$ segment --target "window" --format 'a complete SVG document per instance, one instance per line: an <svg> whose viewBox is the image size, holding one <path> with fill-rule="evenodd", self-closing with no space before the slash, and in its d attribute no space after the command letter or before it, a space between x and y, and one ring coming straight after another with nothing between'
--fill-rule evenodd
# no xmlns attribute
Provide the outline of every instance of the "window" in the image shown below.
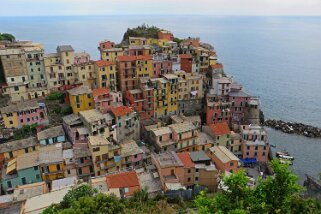
<svg viewBox="0 0 321 214"><path fill-rule="evenodd" d="M88 103L89 107L91 107L92 106L91 102Z"/></svg>
<svg viewBox="0 0 321 214"><path fill-rule="evenodd" d="M265 156L265 152L264 153L263 151L262 156Z"/></svg>
<svg viewBox="0 0 321 214"><path fill-rule="evenodd" d="M188 182L192 181L191 180L191 178L188 178Z"/></svg>
<svg viewBox="0 0 321 214"><path fill-rule="evenodd" d="M195 177L195 181L198 181L198 177Z"/></svg>
<svg viewBox="0 0 321 214"><path fill-rule="evenodd" d="M256 153L255 151L254 156L257 156L257 152Z"/></svg>
<svg viewBox="0 0 321 214"><path fill-rule="evenodd" d="M192 170L188 169L188 173L191 173L191 171Z"/></svg>
<svg viewBox="0 0 321 214"><path fill-rule="evenodd" d="M78 102L77 107L78 108L80 108L80 104Z"/></svg>
<svg viewBox="0 0 321 214"><path fill-rule="evenodd" d="M24 185L28 182L26 182L26 178L24 177L22 178L21 178L23 186Z"/></svg>
<svg viewBox="0 0 321 214"><path fill-rule="evenodd" d="M12 158L13 158L13 154L11 150L9 153L9 157Z"/></svg>
<svg viewBox="0 0 321 214"><path fill-rule="evenodd" d="M11 181L7 181L7 184L8 188L12 188L12 184Z"/></svg>
<svg viewBox="0 0 321 214"><path fill-rule="evenodd" d="M26 149L25 147L25 153L28 153L29 152L27 147Z"/></svg>
<svg viewBox="0 0 321 214"><path fill-rule="evenodd" d="M17 86L15 86L14 89L15 91L19 91L19 87Z"/></svg>
<svg viewBox="0 0 321 214"><path fill-rule="evenodd" d="M38 174L36 174L36 179L40 179L40 175Z"/></svg>
<svg viewBox="0 0 321 214"><path fill-rule="evenodd" d="M162 142L162 136L159 136L159 141Z"/></svg>
<svg viewBox="0 0 321 214"><path fill-rule="evenodd" d="M119 127L121 127L121 123L119 123Z"/></svg>
<svg viewBox="0 0 321 214"><path fill-rule="evenodd" d="M79 168L78 170L78 174L81 175L82 175L82 168Z"/></svg>
<svg viewBox="0 0 321 214"><path fill-rule="evenodd" d="M70 170L67 170L67 174L70 174L71 173Z"/></svg>
<svg viewBox="0 0 321 214"><path fill-rule="evenodd" d="M230 166L233 166L235 164L232 162L231 161Z"/></svg>
<svg viewBox="0 0 321 214"><path fill-rule="evenodd" d="M56 166L58 172L61 168L60 167L60 164L57 164Z"/></svg>
<svg viewBox="0 0 321 214"><path fill-rule="evenodd" d="M35 171L38 170L38 166L35 166L33 167Z"/></svg>

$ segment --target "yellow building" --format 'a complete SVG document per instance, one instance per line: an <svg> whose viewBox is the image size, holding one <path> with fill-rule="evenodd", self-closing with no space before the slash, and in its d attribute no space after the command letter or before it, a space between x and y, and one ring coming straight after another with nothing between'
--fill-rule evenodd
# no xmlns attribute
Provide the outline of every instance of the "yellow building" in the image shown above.
<svg viewBox="0 0 321 214"><path fill-rule="evenodd" d="M88 139L89 150L90 150L93 162L94 168L95 176L98 176L103 175L110 172L113 172L120 169L121 165L121 157L120 153L121 151L119 146L112 143L108 141L105 137L101 136L89 136Z"/></svg>
<svg viewBox="0 0 321 214"><path fill-rule="evenodd" d="M111 62L115 63L116 61L117 56L123 56L124 54L124 52L122 48L109 48L111 49L106 49L101 52L101 58L102 60Z"/></svg>
<svg viewBox="0 0 321 214"><path fill-rule="evenodd" d="M40 147L39 152L39 159L40 167L42 175L42 179L48 184L49 188L51 187L51 181L54 180L64 178L64 171L62 145L63 144L59 143L57 144L56 144Z"/></svg>
<svg viewBox="0 0 321 214"><path fill-rule="evenodd" d="M92 94L92 90L87 86L80 86L72 89L68 90L69 97L69 101L73 111L73 113L77 114L79 111L90 110L88 109L93 109L95 108Z"/></svg>
<svg viewBox="0 0 321 214"><path fill-rule="evenodd" d="M34 151L38 151L39 149L39 145L36 137L32 137L24 139L13 141L2 144L0 144L0 154L4 154L4 158L6 159L10 159L15 158L20 155Z"/></svg>
<svg viewBox="0 0 321 214"><path fill-rule="evenodd" d="M129 37L129 43L130 47L132 45L147 45L147 39L143 37Z"/></svg>
<svg viewBox="0 0 321 214"><path fill-rule="evenodd" d="M171 74L167 74L162 78L151 79L152 84L153 84L155 89L154 92L154 99L155 117L159 118L160 117L164 116L177 114L178 110L178 77L175 75Z"/></svg>
<svg viewBox="0 0 321 214"><path fill-rule="evenodd" d="M95 62L95 70L97 86L99 88L107 88L111 90L112 91L117 91L117 86L116 77L117 73L116 64L112 62L108 61L100 60Z"/></svg>
<svg viewBox="0 0 321 214"><path fill-rule="evenodd" d="M143 77L147 77L151 78L153 75L153 68L152 57L150 55L147 55L143 56L137 56L136 63L136 75L138 78Z"/></svg>

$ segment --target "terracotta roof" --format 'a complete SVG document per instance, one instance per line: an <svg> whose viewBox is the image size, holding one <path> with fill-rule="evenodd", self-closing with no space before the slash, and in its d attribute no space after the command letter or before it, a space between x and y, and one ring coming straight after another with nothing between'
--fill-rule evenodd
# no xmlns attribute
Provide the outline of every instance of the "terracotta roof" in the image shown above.
<svg viewBox="0 0 321 214"><path fill-rule="evenodd" d="M230 134L230 132L231 132L227 123L225 122L221 123L213 124L209 125L209 126L211 129L214 135L217 136Z"/></svg>
<svg viewBox="0 0 321 214"><path fill-rule="evenodd" d="M138 177L135 171L130 171L128 172L123 172L115 174L108 175L106 176L106 180L108 188L118 188L133 187L140 186L138 179Z"/></svg>
<svg viewBox="0 0 321 214"><path fill-rule="evenodd" d="M211 65L212 70L213 69L219 69L223 68L223 64L219 63L215 63L217 64Z"/></svg>
<svg viewBox="0 0 321 214"><path fill-rule="evenodd" d="M134 111L127 106L118 106L120 107L116 107L111 109L112 113L116 116L122 116L128 113L130 113Z"/></svg>
<svg viewBox="0 0 321 214"><path fill-rule="evenodd" d="M137 56L137 59L140 60L152 60L152 56L148 55L144 55L142 56Z"/></svg>
<svg viewBox="0 0 321 214"><path fill-rule="evenodd" d="M177 156L180 158L184 165L184 167L188 167L188 168L192 167L196 166L195 165L192 161L190 157L190 154L187 152L183 152L181 153L177 153Z"/></svg>
<svg viewBox="0 0 321 214"><path fill-rule="evenodd" d="M96 88L98 89L93 89L92 92L93 96L96 97L102 95L109 94L109 89L107 88Z"/></svg>
<svg viewBox="0 0 321 214"><path fill-rule="evenodd" d="M100 67L105 66L115 65L114 64L114 63L109 61L99 60L94 62L96 63L95 64Z"/></svg>
<svg viewBox="0 0 321 214"><path fill-rule="evenodd" d="M179 54L179 57L184 59L188 59L192 58L192 55L190 54Z"/></svg>

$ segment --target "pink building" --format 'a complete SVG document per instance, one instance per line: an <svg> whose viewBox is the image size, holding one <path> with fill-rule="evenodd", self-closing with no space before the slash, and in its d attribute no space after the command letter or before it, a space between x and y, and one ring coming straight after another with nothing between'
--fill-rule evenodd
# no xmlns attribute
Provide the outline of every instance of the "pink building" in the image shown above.
<svg viewBox="0 0 321 214"><path fill-rule="evenodd" d="M75 53L74 60L74 64L77 65L84 64L90 62L90 56L89 54L85 52L80 52L82 53Z"/></svg>
<svg viewBox="0 0 321 214"><path fill-rule="evenodd" d="M229 124L231 120L231 103L226 100L225 98L221 98L214 96L211 97L207 96L207 102L205 107L206 109L206 123L207 125L214 124L218 123L225 122Z"/></svg>
<svg viewBox="0 0 321 214"><path fill-rule="evenodd" d="M93 89L92 92L95 105L95 108L101 112L101 113L105 113L109 110L111 106L112 98L111 98L109 89L105 88L96 88L98 89Z"/></svg>
<svg viewBox="0 0 321 214"><path fill-rule="evenodd" d="M89 136L89 132L87 128L83 125L83 123L80 119L78 115L72 114L64 117L63 118L63 125L67 138L75 147L79 147L83 148L83 147L87 148L87 137Z"/></svg>
<svg viewBox="0 0 321 214"><path fill-rule="evenodd" d="M8 117L5 119L10 118L11 123L12 127L17 128L21 128L25 125L39 124L42 125L48 125L49 123L46 106L44 103L39 103L35 100L28 100L26 101L22 101L15 103L13 103L7 106L0 109L0 111L2 115L6 115Z"/></svg>
<svg viewBox="0 0 321 214"><path fill-rule="evenodd" d="M169 184L181 184L184 180L184 165L180 158L179 158L175 152L163 152L165 153L156 154L152 154L152 163L156 166L162 186L163 191L169 190L168 189Z"/></svg>
<svg viewBox="0 0 321 214"><path fill-rule="evenodd" d="M270 148L267 137L267 133L264 128L258 125L241 125L242 145L243 158L255 158L260 162L267 162Z"/></svg>
<svg viewBox="0 0 321 214"><path fill-rule="evenodd" d="M231 104L231 122L234 123L240 124L244 124L245 120L245 112L247 111L248 101L249 100L251 96L245 92L243 90L243 86L239 84L235 83L232 83L230 87L229 97L229 101Z"/></svg>
<svg viewBox="0 0 321 214"><path fill-rule="evenodd" d="M172 62L169 57L165 54L155 54L157 55L153 55L153 78L158 78L162 75L173 72L172 71Z"/></svg>

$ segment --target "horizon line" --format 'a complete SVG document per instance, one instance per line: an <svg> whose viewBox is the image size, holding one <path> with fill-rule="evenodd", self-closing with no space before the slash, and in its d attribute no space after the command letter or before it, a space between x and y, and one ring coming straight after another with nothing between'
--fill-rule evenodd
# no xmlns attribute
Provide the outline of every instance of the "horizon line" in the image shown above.
<svg viewBox="0 0 321 214"><path fill-rule="evenodd" d="M263 15L249 14L199 14L168 14L164 13L154 14L156 13L150 14L138 14L132 13L134 14L99 14L95 15L93 14L89 14L59 15L22 15L2 16L0 14L0 18L18 18L29 17L27 18L36 17L91 17L112 16L158 16L162 15L173 16L206 16L225 17L321 17L321 15L307 15L303 14L299 15L291 15L287 14L281 15L276 15L278 14L273 15L261 14Z"/></svg>

